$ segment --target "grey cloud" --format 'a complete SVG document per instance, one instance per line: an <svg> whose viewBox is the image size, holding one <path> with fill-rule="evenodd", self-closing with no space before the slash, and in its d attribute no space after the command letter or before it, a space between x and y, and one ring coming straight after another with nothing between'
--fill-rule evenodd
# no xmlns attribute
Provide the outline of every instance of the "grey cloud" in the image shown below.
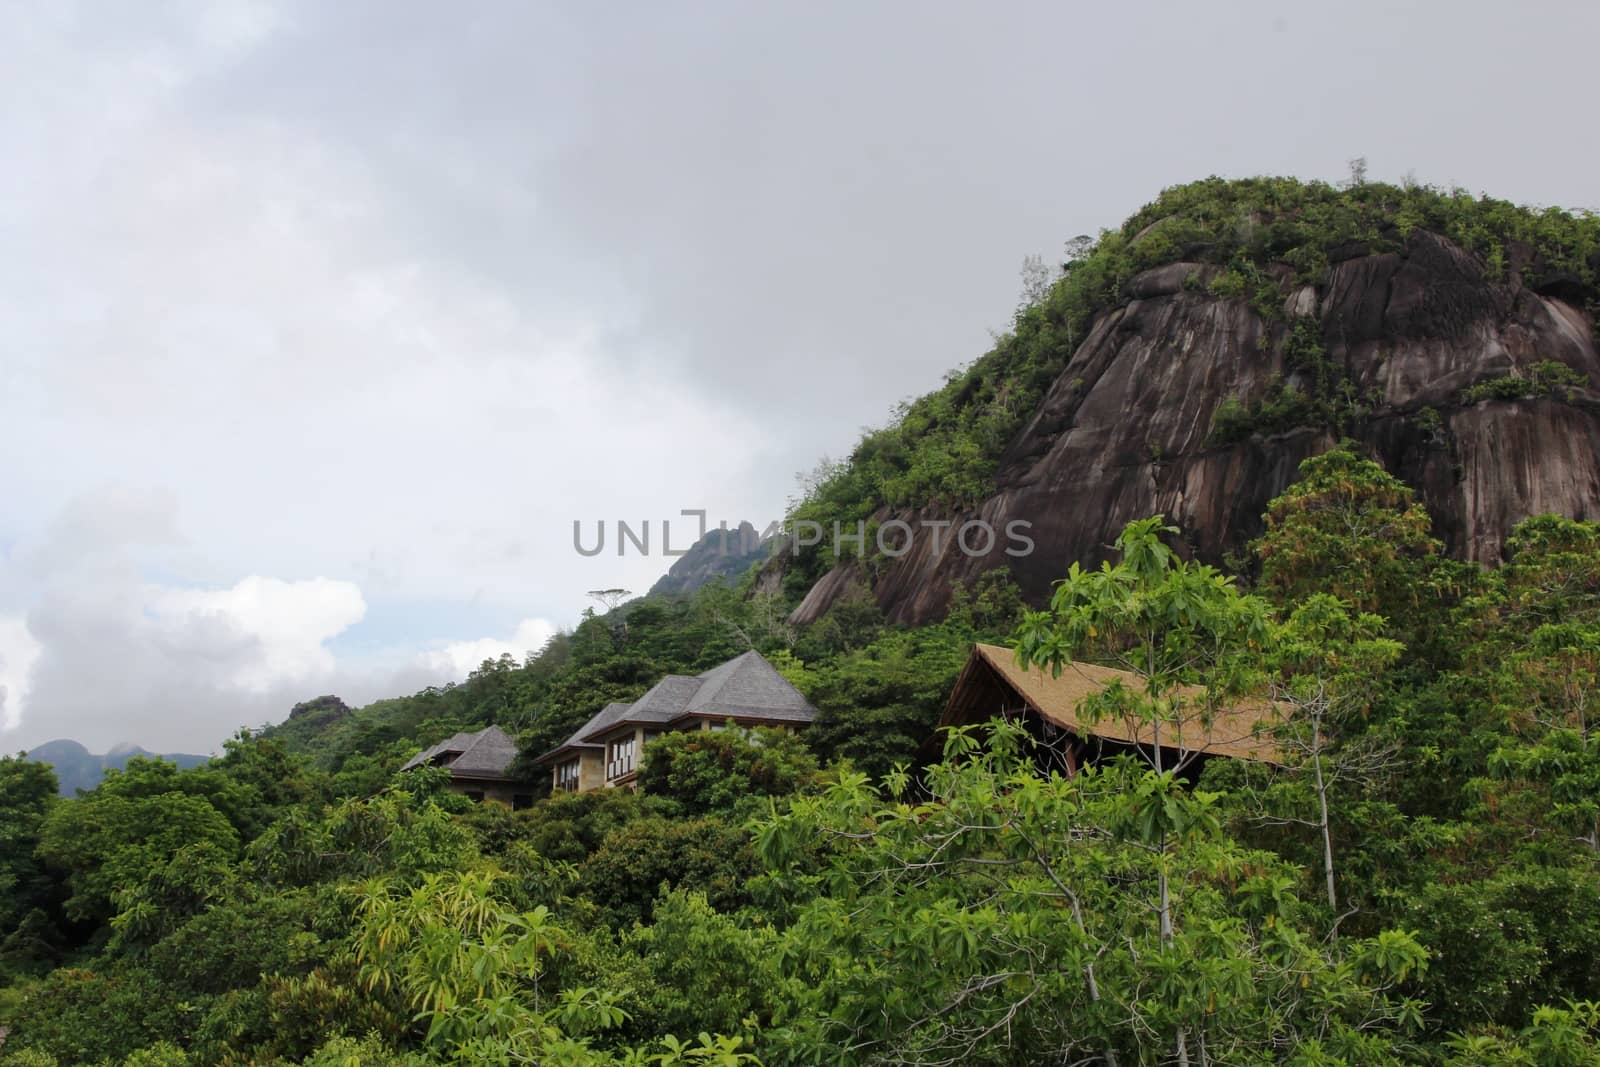
<svg viewBox="0 0 1600 1067"><path fill-rule="evenodd" d="M683 506L762 524L776 516L800 471L984 348L1015 306L1021 258L1118 222L1166 185L1214 173L1341 177L1346 158L1366 154L1377 177L1460 183L1519 200L1582 205L1600 149L1577 134L1600 7L1462 3L1443 11L1371 2L1320 7L1038 4L562 5L239 2L11 6L0 48L0 286L1 544L23 544L0 576L0 618L27 617L44 647L26 703L64 732L143 742L280 715L303 689L236 697L224 682L263 653L249 638L202 620L155 632L142 620L145 585L226 591L247 576L354 581L374 604L484 601L503 617L572 620L596 586L646 587L666 560L576 559L570 522L671 517ZM117 510L106 485L162 486L167 502ZM405 680L336 664L333 677L368 692ZM101 501L91 515L50 524L77 496Z"/></svg>

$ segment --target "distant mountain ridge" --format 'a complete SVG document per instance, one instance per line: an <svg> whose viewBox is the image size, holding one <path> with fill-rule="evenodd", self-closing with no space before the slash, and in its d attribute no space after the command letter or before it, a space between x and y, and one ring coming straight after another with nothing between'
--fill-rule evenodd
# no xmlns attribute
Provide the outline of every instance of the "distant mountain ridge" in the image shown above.
<svg viewBox="0 0 1600 1067"><path fill-rule="evenodd" d="M711 581L724 580L732 582L746 572L752 565L766 560L772 548L771 541L763 541L755 527L748 521L743 521L737 529L713 529L685 552L649 590L649 596L688 596Z"/></svg>
<svg viewBox="0 0 1600 1067"><path fill-rule="evenodd" d="M205 755L178 753L156 754L132 744L119 744L103 755L92 754L82 743L68 739L57 739L34 747L26 752L27 759L50 765L57 776L59 796L71 797L80 789L95 789L109 769L123 769L135 757L158 758L172 762L185 769L202 765L212 757Z"/></svg>

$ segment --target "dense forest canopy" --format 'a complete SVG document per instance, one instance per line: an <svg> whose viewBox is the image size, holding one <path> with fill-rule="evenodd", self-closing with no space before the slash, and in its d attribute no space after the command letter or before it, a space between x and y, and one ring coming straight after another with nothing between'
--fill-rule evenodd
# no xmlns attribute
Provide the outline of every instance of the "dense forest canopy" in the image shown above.
<svg viewBox="0 0 1600 1067"><path fill-rule="evenodd" d="M283 723L237 735L220 758L193 769L141 757L68 799L46 766L17 757L0 761L0 1065L401 1064L1328 1064L1573 1065L1600 1062L1600 738L1590 697L1600 679L1600 525L1545 515L1518 524L1501 565L1486 568L1449 558L1414 492L1348 443L1305 461L1234 573L1183 558L1173 527L1159 515L1130 524L1101 568L1066 567L1049 603L1026 604L1004 570L956 588L947 618L916 628L889 624L870 594L844 596L807 627L788 620L821 560L804 556L775 590L756 573L587 616L526 661L488 661L462 683L352 709L332 696L304 702ZM853 523L885 505L976 499L1005 447L1094 321L1138 271L1171 261L1212 264L1217 295L1250 300L1273 268L1315 277L1342 246L1393 247L1418 226L1448 235L1491 267L1595 308L1600 220L1423 188L1210 180L1169 190L1120 229L1079 245L991 351L814 477L796 517ZM397 769L424 746L492 722L517 735L523 772L609 702L634 700L665 674L696 674L754 648L815 704L819 718L801 737L764 732L667 735L645 746L638 789L545 795L524 811L473 802L446 789L448 771ZM951 732L927 765L916 764L974 642L1003 643L1048 671L1081 659L1135 668L1083 710L1166 727L1243 697L1272 702L1278 763L1210 759L1196 781L1136 752L1068 776L1039 774L1033 736L1012 721Z"/></svg>
<svg viewBox="0 0 1600 1067"><path fill-rule="evenodd" d="M865 600L798 634L764 598L724 586L583 623L526 663L488 663L465 684L355 711L320 701L273 729L234 738L223 757L195 770L139 759L80 797L59 800L47 768L16 758L0 762L2 1063L558 1063L1085 1062L1581 1064L1600 1056L1600 741L1588 699L1600 670L1600 526L1547 516L1523 523L1504 566L1486 571L1443 556L1408 490L1374 464L1342 448L1307 462L1256 546L1257 588L1171 553L1160 519L1129 527L1116 565L1068 574L1052 604L1028 613L1000 579L962 596L946 623L914 630L885 626ZM1269 693L1282 709L1283 766L1213 759L1198 784L1129 757L1065 778L1038 774L1027 735L1010 726L953 734L933 767L907 772L973 641L1005 638L1045 665L1081 658L1149 663L1140 685L1116 689L1095 712L1167 721L1181 713L1176 692ZM442 791L444 771L393 772L420 745L479 721L515 726L535 752L600 703L637 694L656 673L697 669L749 643L765 652L822 710L810 735L669 735L647 746L640 790L555 795L517 813Z"/></svg>

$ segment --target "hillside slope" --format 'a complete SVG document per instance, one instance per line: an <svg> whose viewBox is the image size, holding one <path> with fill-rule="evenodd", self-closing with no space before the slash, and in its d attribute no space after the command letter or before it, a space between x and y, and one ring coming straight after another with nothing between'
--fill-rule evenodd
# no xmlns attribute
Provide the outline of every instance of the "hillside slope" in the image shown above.
<svg viewBox="0 0 1600 1067"><path fill-rule="evenodd" d="M97 787L108 770L125 768L131 760L137 757L160 759L176 764L179 768L191 768L205 764L211 757L206 755L175 753L156 754L134 745L118 745L105 754L93 754L79 742L68 739L57 739L37 746L26 753L29 760L50 765L56 776L59 796L74 796L79 789L88 790Z"/></svg>
<svg viewBox="0 0 1600 1067"><path fill-rule="evenodd" d="M712 581L724 580L731 582L769 555L771 544L762 541L758 532L752 524L745 520L737 529L709 531L674 562L668 571L651 586L647 596L687 596Z"/></svg>
<svg viewBox="0 0 1600 1067"><path fill-rule="evenodd" d="M1417 189L1369 186L1346 190L1265 178L1246 182L1208 181L1170 191L1067 270L1048 297L1019 314L1016 331L943 391L908 407L898 425L870 436L799 511L816 520L984 521L998 531L1016 519L1031 523L1032 553L1011 558L1004 536L981 556L919 536L903 556L859 561L803 560L792 570L810 586L795 621L814 621L869 572L876 599L894 621L917 623L942 615L953 585L1007 567L1029 599L1042 599L1070 561L1096 562L1130 519L1161 512L1181 526L1190 552L1214 563L1239 552L1259 532L1264 505L1293 479L1298 462L1349 436L1420 492L1451 552L1476 561L1498 560L1506 534L1520 518L1547 511L1585 519L1600 515L1600 373L1594 318L1600 250L1596 219ZM918 462L930 442L967 463L926 476Z"/></svg>

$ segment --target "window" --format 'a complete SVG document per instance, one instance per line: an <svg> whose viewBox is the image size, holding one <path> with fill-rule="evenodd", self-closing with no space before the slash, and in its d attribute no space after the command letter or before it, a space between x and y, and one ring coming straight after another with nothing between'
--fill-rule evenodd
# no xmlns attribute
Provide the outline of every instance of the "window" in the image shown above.
<svg viewBox="0 0 1600 1067"><path fill-rule="evenodd" d="M634 734L611 742L607 745L607 767L606 776L608 780L615 780L632 772L634 768L636 740Z"/></svg>
<svg viewBox="0 0 1600 1067"><path fill-rule="evenodd" d="M555 777L556 789L574 791L579 788L581 757L565 761L557 766Z"/></svg>
<svg viewBox="0 0 1600 1067"><path fill-rule="evenodd" d="M471 801L480 803L484 801L485 795L483 791L476 791L468 790L464 795Z"/></svg>

